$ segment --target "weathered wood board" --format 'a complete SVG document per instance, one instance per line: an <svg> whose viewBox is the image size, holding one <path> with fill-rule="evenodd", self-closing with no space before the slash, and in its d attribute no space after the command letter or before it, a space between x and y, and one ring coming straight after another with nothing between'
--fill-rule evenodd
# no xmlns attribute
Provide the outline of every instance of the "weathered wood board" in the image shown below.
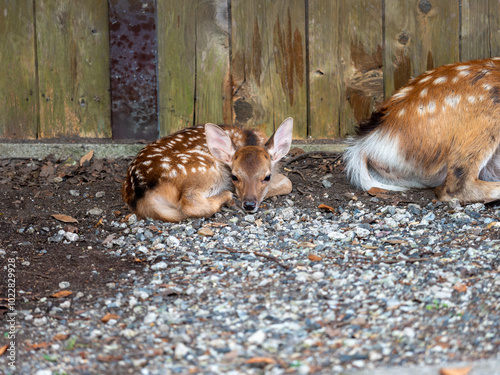
<svg viewBox="0 0 500 375"><path fill-rule="evenodd" d="M310 1L308 11L309 69L309 109L308 124L310 124L309 135L313 138L338 138L340 134L340 111L341 101L346 100L338 83L342 68L339 48L341 44L340 25L342 16L340 12L340 2L322 1Z"/></svg>
<svg viewBox="0 0 500 375"><path fill-rule="evenodd" d="M459 51L460 29L460 6L459 2L452 2L445 0L422 0L409 3L405 0L393 0L385 2L385 22L386 26L385 35L384 70L384 85L386 97L390 96L396 89L402 86L411 78L433 68L460 60Z"/></svg>
<svg viewBox="0 0 500 375"><path fill-rule="evenodd" d="M0 138L37 138L37 86L35 65L35 54L33 1L23 0L16 1L2 0L0 4L0 61Z"/></svg>
<svg viewBox="0 0 500 375"><path fill-rule="evenodd" d="M196 50L195 46L196 30L194 22L195 16L196 2L171 0L157 1L157 16L158 72L159 96L158 100L160 128L160 135L164 136L188 126L193 125L194 120L194 100L196 88Z"/></svg>
<svg viewBox="0 0 500 375"><path fill-rule="evenodd" d="M369 117L376 104L382 100L381 94L382 90L382 62L383 58L382 15L382 3L377 0L342 0L340 6L340 33L341 37L340 50L340 68L337 83L341 96L340 101L339 136L343 137L354 134L358 122Z"/></svg>
<svg viewBox="0 0 500 375"><path fill-rule="evenodd" d="M196 29L196 82L195 109L196 123L201 124L209 122L218 124L231 123L231 97L229 59L229 17L227 0L197 0L196 5L195 15Z"/></svg>
<svg viewBox="0 0 500 375"><path fill-rule="evenodd" d="M294 117L294 138L307 138L307 84L306 61L305 0L259 0L253 1L233 0L231 6L232 25L231 30L232 52L231 70L233 101L234 123L240 125L261 126L270 135L286 117Z"/></svg>
<svg viewBox="0 0 500 375"><path fill-rule="evenodd" d="M78 1L54 0L38 0L35 5L40 114L39 137L46 138L64 136L95 137L111 137L110 112L109 73L108 7L107 2L96 0Z"/></svg>

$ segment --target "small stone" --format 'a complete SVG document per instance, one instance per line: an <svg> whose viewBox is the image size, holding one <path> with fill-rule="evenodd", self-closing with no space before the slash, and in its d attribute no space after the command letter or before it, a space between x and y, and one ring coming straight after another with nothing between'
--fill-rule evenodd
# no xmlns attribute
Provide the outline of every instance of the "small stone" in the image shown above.
<svg viewBox="0 0 500 375"><path fill-rule="evenodd" d="M148 325L155 322L158 316L158 314L154 312L149 312L144 318L144 324L148 324Z"/></svg>
<svg viewBox="0 0 500 375"><path fill-rule="evenodd" d="M58 284L60 289L66 289L70 287L70 282L64 281L62 282L61 282Z"/></svg>
<svg viewBox="0 0 500 375"><path fill-rule="evenodd" d="M249 223L254 223L255 221L255 215L246 215L243 220Z"/></svg>
<svg viewBox="0 0 500 375"><path fill-rule="evenodd" d="M167 245L174 247L175 247L179 246L180 242L180 240L174 236L173 237L172 235L167 238Z"/></svg>
<svg viewBox="0 0 500 375"><path fill-rule="evenodd" d="M325 179L322 181L322 185L326 188L330 188L332 187L332 183L329 181Z"/></svg>
<svg viewBox="0 0 500 375"><path fill-rule="evenodd" d="M43 318L35 318L33 321L33 325L37 327L39 327L43 326L47 324L47 318L45 317L41 317Z"/></svg>
<svg viewBox="0 0 500 375"><path fill-rule="evenodd" d="M203 227L198 231L198 235L206 237L211 237L215 234L214 233L211 229L207 227Z"/></svg>
<svg viewBox="0 0 500 375"><path fill-rule="evenodd" d="M261 344L265 341L266 337L266 333L261 330L259 330L255 332L248 338L248 342L254 344L260 345Z"/></svg>
<svg viewBox="0 0 500 375"><path fill-rule="evenodd" d="M288 207L284 209L283 209L281 213L283 220L288 221L292 220L295 216L295 215L294 211L292 207Z"/></svg>
<svg viewBox="0 0 500 375"><path fill-rule="evenodd" d="M174 355L176 359L180 359L182 358L189 353L190 349L184 344L181 342L180 342L176 344L175 348Z"/></svg>
<svg viewBox="0 0 500 375"><path fill-rule="evenodd" d="M157 270L166 269L168 266L166 262L165 261L161 261L151 266L151 269L156 271Z"/></svg>
<svg viewBox="0 0 500 375"><path fill-rule="evenodd" d="M456 198L452 198L448 203L448 206L453 209L456 209L461 207L460 201Z"/></svg>
<svg viewBox="0 0 500 375"><path fill-rule="evenodd" d="M69 190L70 195L77 197L80 196L80 192L77 190Z"/></svg>
<svg viewBox="0 0 500 375"><path fill-rule="evenodd" d="M103 213L103 209L101 209L96 207L92 209L87 212L88 214L97 216L102 214Z"/></svg>
<svg viewBox="0 0 500 375"><path fill-rule="evenodd" d="M68 241L73 242L77 241L79 239L79 235L75 233L67 232L64 235L64 236Z"/></svg>
<svg viewBox="0 0 500 375"><path fill-rule="evenodd" d="M61 309L62 308L65 309L69 309L71 306L71 301L66 301L60 304Z"/></svg>
<svg viewBox="0 0 500 375"><path fill-rule="evenodd" d="M105 192L101 191L100 191L96 193L95 196L97 198L102 198L106 195Z"/></svg>

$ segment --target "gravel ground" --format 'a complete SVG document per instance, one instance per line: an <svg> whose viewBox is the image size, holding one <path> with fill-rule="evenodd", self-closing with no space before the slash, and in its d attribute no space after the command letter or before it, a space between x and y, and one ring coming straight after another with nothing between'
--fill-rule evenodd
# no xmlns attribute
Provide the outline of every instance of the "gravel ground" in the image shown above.
<svg viewBox="0 0 500 375"><path fill-rule="evenodd" d="M293 199L283 197L275 207L250 215L228 208L211 218L192 220L177 224L138 220L132 214L113 220L110 211L103 223L111 233L98 244L103 253L118 263L133 260L142 268L122 271L116 281L106 283L107 294L101 296L73 289L70 278L59 283L59 290L74 290L72 295L60 294L17 305L16 332L24 341L17 349L17 373L38 375L92 374L329 374L372 369L397 365L432 364L497 357L500 347L500 211L498 206L447 204L426 200L416 203L389 203L383 196L371 197L356 191L332 210L298 206ZM70 247L78 240L74 233L60 226L50 228L47 241ZM0 358L0 374L16 373L9 368L6 353ZM9 249L0 247L0 257L5 265ZM5 313L3 326L6 338L10 328ZM319 182L331 189L326 179ZM21 233L31 230L21 226Z"/></svg>
<svg viewBox="0 0 500 375"><path fill-rule="evenodd" d="M487 215L482 203L468 206L429 204L424 207L412 204L398 208L383 205L375 212L366 209L362 203L352 199L339 215L316 210L298 209L288 200L288 206L251 215L225 212L210 220L197 220L176 224L137 220L133 214L125 223L111 222L118 232L106 242L109 257L133 256L143 261L147 272L140 275L133 271L119 276L128 283L106 285L115 292L113 297L86 303L90 296L79 293L70 300L41 299L34 310L18 311L19 335L29 334L33 342L41 343L60 338L59 342L44 348L42 362L38 350L22 350L19 354L23 359L18 368L20 374L159 374L172 373L239 374L328 373L386 365L418 363L432 364L457 359L476 359L496 356L500 345L500 292L498 223L499 211ZM60 318L68 308L78 313L75 319ZM109 313L107 324L101 321ZM60 289L70 288L69 282Z"/></svg>

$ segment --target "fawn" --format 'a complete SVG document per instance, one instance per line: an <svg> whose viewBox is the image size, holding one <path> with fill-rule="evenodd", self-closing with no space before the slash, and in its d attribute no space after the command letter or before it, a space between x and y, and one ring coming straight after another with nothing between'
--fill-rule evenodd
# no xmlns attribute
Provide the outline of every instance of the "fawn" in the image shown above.
<svg viewBox="0 0 500 375"><path fill-rule="evenodd" d="M456 198L462 203L485 202L500 200L500 57L446 65L429 71L411 80L376 110L368 121L360 124L359 133L360 137L348 148L344 156L347 172L352 184L365 190L375 187L390 190L404 190L408 188L419 188L434 187L437 198L443 202Z"/></svg>
<svg viewBox="0 0 500 375"><path fill-rule="evenodd" d="M232 203L234 188L244 210L253 213L257 211L262 200L268 197L291 193L292 185L288 178L277 172L277 162L289 152L292 140L293 118L287 118L267 141L264 134L256 130L250 130L232 126L219 126L209 123L204 126L198 126L185 129L151 143L141 150L129 166L126 179L121 190L123 198L131 210L139 216L171 222L177 222L190 217L208 217L219 211L223 205Z"/></svg>

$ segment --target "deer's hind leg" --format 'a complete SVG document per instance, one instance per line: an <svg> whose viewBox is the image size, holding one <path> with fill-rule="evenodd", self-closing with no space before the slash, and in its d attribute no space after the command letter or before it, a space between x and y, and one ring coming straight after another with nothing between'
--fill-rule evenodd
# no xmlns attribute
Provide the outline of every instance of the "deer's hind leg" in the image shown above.
<svg viewBox="0 0 500 375"><path fill-rule="evenodd" d="M224 205L229 204L233 201L233 195L231 191L226 190L216 195L208 197L205 196L206 192L200 191L190 191L182 196L180 202L182 212L187 217L210 217L220 210Z"/></svg>
<svg viewBox="0 0 500 375"><path fill-rule="evenodd" d="M500 176L495 176L496 166L500 164L499 160L500 156L498 149L498 145L494 144L487 145L482 143L483 148L478 147L464 148L460 149L460 153L453 155L449 158L447 176L444 184L436 188L435 192L439 200L446 201L456 198L462 203L469 203L480 202L485 203L500 200ZM487 174L489 181L479 179Z"/></svg>

